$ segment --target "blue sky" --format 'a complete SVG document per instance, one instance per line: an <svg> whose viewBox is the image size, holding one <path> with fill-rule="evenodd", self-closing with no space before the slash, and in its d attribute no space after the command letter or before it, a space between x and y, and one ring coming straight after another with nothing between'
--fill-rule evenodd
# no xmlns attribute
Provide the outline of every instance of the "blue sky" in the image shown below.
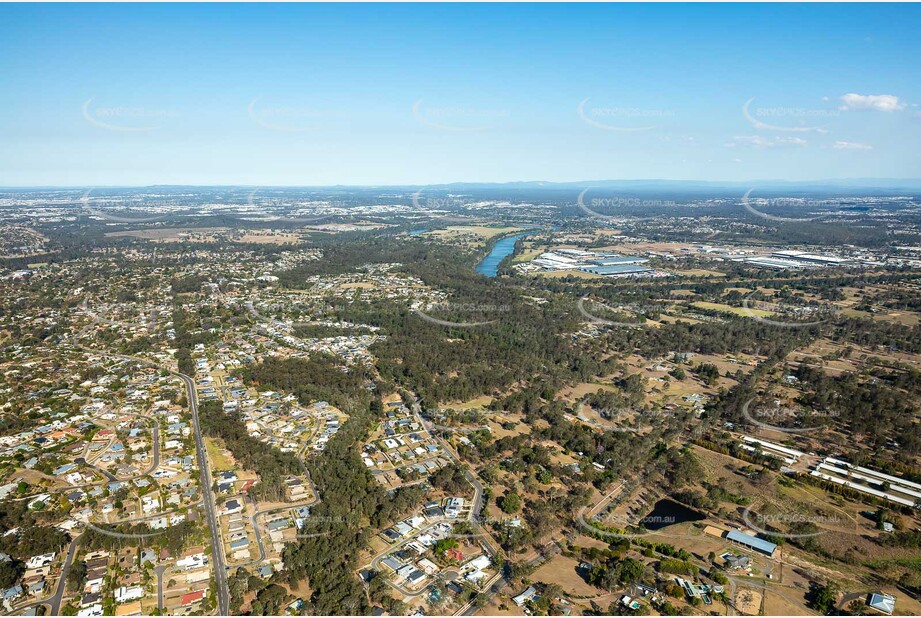
<svg viewBox="0 0 921 618"><path fill-rule="evenodd" d="M921 177L921 80L919 76L921 5L671 5L419 5L270 5L6 4L0 12L0 185L250 184L255 185L383 184L534 180L648 179L730 180Z"/></svg>

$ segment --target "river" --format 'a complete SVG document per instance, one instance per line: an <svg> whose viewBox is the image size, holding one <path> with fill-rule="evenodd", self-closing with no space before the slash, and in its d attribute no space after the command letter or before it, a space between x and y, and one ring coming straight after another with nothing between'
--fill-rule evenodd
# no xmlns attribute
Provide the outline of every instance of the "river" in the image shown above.
<svg viewBox="0 0 921 618"><path fill-rule="evenodd" d="M495 277L497 274L498 267L502 260L513 252L517 240L527 235L527 233L520 233L515 235L505 237L496 242L491 251L476 267L476 272L487 277Z"/></svg>

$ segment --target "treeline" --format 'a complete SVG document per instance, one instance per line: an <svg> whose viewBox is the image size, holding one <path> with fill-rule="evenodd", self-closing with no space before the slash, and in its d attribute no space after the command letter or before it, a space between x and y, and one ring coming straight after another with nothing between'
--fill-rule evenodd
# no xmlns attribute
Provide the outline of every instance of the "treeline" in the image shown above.
<svg viewBox="0 0 921 618"><path fill-rule="evenodd" d="M308 339L317 338L324 338L353 335L357 332L364 334L368 332L366 329L347 328L322 324L302 323L304 324L297 324L293 327L294 333L297 337Z"/></svg>
<svg viewBox="0 0 921 618"><path fill-rule="evenodd" d="M644 357L649 358L663 355L670 351L691 352L716 355L737 354L782 358L795 349L806 346L820 334L820 326L800 328L781 328L743 317L737 317L726 314L722 322L705 322L694 324L683 322L664 324L660 328L639 330L633 329L623 332L621 350L631 353L635 350L641 351Z"/></svg>
<svg viewBox="0 0 921 618"><path fill-rule="evenodd" d="M28 508L28 500L4 500L0 505L0 529L9 534L0 535L0 551L9 555L15 559L24 560L34 555L59 551L71 540L68 535L52 525L60 513L49 512L37 513ZM8 533L14 529L16 533Z"/></svg>
<svg viewBox="0 0 921 618"><path fill-rule="evenodd" d="M790 298L799 292L809 292L828 299L840 298L840 287L851 287L862 289L868 286L897 285L916 278L913 274L889 271L869 273L865 272L857 273L824 269L806 272L800 271L790 274L779 274L775 271L741 269L735 277L709 278L686 283L679 283L666 279L643 279L619 282L616 286L611 285L599 286L591 284L584 279L539 279L540 288L578 298L590 293L602 298L606 304L633 303L644 306L668 306L662 299L672 298L672 291L678 289L689 290L695 294L712 297L726 295L730 298L739 298L733 288L752 287L752 281L760 288L777 290L781 298Z"/></svg>
<svg viewBox="0 0 921 618"><path fill-rule="evenodd" d="M316 353L307 358L286 358L268 357L260 363L243 368L239 373L245 380L259 387L275 389L295 394L303 405L323 400L341 409L348 406L360 404L366 407L370 402L369 386L373 386L374 375L366 368L359 366L352 367L345 372L335 356Z"/></svg>
<svg viewBox="0 0 921 618"><path fill-rule="evenodd" d="M743 450L738 442L727 436L728 447L724 444L715 442L701 438L697 438L693 440L694 444L711 451L736 458L749 463L763 466L775 470L779 470L783 463L779 458L750 451Z"/></svg>
<svg viewBox="0 0 921 618"><path fill-rule="evenodd" d="M448 401L464 401L482 395L494 395L521 383L560 385L567 382L587 380L610 369L607 363L574 345L564 334L578 330L580 324L564 304L554 301L540 305L526 303L515 293L476 280L465 286L460 279L450 288L451 300L425 313L428 317L458 323L489 322L479 327L447 326L431 322L411 311L407 306L384 301L343 308L341 314L348 320L378 325L387 337L370 348L378 360L377 365L383 378L416 391L430 405Z"/></svg>
<svg viewBox="0 0 921 618"><path fill-rule="evenodd" d="M807 474L797 473L794 478L802 483L818 487L830 493L834 493L857 502L873 505L889 507L909 515L913 514L913 507L901 505L897 505L883 498L869 495L859 490L837 483Z"/></svg>
<svg viewBox="0 0 921 618"><path fill-rule="evenodd" d="M234 322L246 321L241 310L234 311L224 308L201 307L194 314L187 311L179 300L174 298L172 314L172 320L175 337L176 355L180 372L191 376L195 375L195 365L191 356L191 350L198 344L206 344L219 339L218 328L223 321Z"/></svg>
<svg viewBox="0 0 921 618"><path fill-rule="evenodd" d="M624 378L615 380L614 385L618 389L611 391L602 389L588 395L583 399L583 403L598 411L603 418L616 418L618 413L625 412L629 409L637 410L645 407L645 387L648 380L640 374L631 374Z"/></svg>
<svg viewBox="0 0 921 618"><path fill-rule="evenodd" d="M125 525L117 525L99 524L94 528L88 527L84 533L80 542L83 550L103 550L114 551L125 547L166 548L171 554L175 555L201 537L201 530L197 523L189 521L184 521L160 530L154 530L145 524Z"/></svg>
<svg viewBox="0 0 921 618"><path fill-rule="evenodd" d="M203 276L194 274L178 278L173 278L171 281L171 290L173 294L192 293L200 291L202 285L206 280Z"/></svg>
<svg viewBox="0 0 921 618"><path fill-rule="evenodd" d="M511 386L524 382L546 382L560 384L565 381L582 380L606 371L606 363L574 345L565 334L579 330L579 318L570 305L553 299L541 304L523 297L520 290L503 282L478 276L474 268L480 253L437 244L382 237L340 243L324 248L324 258L279 275L285 286L302 287L309 276L353 272L364 264L399 263L397 270L417 278L449 296L425 314L437 319L457 323L490 322L480 327L449 326L433 323L409 309L409 301L380 300L347 304L326 317L378 326L386 338L371 347L382 379L415 390L428 405L507 391Z"/></svg>
<svg viewBox="0 0 921 618"><path fill-rule="evenodd" d="M471 487L465 476L462 468L458 465L454 464L450 464L439 469L429 477L429 481L432 486L441 489L451 495L462 495L469 492Z"/></svg>
<svg viewBox="0 0 921 618"><path fill-rule="evenodd" d="M856 318L846 318L835 321L829 337L836 343L866 347L870 349L880 348L897 350L914 354L921 353L921 326L917 325L913 326L887 322L880 320Z"/></svg>
<svg viewBox="0 0 921 618"><path fill-rule="evenodd" d="M369 387L379 390L366 370L357 367L348 372L337 366L334 357L315 355L308 359L270 359L242 371L243 378L262 387L295 393L305 405L322 398L349 414L349 418L327 444L323 451L304 462L321 501L312 507L297 542L287 544L283 551L286 580L293 587L306 578L313 593L304 612L315 615L361 615L370 613L367 594L355 575L359 554L367 545L371 530L383 527L407 515L424 499L425 493L421 487L402 488L388 494L362 463L357 446L383 416L383 406L379 397L373 397Z"/></svg>
<svg viewBox="0 0 921 618"><path fill-rule="evenodd" d="M172 320L175 336L175 341L177 349L175 355L178 365L178 372L194 377L195 373L195 364L191 356L191 350L193 343L188 330L188 315L179 303L173 305Z"/></svg>
<svg viewBox="0 0 921 618"><path fill-rule="evenodd" d="M408 514L424 497L424 490L415 487L403 488L388 494L361 462L356 444L367 436L373 423L382 417L382 405L378 398L367 407L348 406L350 418L330 441L323 452L306 463L320 496L320 503L314 506L302 532L305 538L285 546L283 560L287 570L289 583L293 586L307 577L312 593L306 612L313 615L362 615L371 612L364 588L355 576L359 553L367 544L371 530L380 528Z"/></svg>
<svg viewBox="0 0 921 618"><path fill-rule="evenodd" d="M285 478L303 473L303 467L296 455L284 452L249 435L238 412L225 413L220 399L203 402L199 406L199 417L203 433L209 437L220 438L239 464L245 468L257 472L258 482L251 487L249 491L257 500L279 501L285 499Z"/></svg>
<svg viewBox="0 0 921 618"><path fill-rule="evenodd" d="M807 391L800 396L800 403L816 411L825 411L833 415L834 422L848 431L865 439L869 450L875 453L884 452L892 448L892 443L897 443L899 451L905 455L913 457L921 453L921 428L915 418L918 401L907 394L919 388L912 382L905 382L906 389L899 389L879 379L869 379L852 372L834 376L829 375L821 369L802 363L796 370L795 374Z"/></svg>

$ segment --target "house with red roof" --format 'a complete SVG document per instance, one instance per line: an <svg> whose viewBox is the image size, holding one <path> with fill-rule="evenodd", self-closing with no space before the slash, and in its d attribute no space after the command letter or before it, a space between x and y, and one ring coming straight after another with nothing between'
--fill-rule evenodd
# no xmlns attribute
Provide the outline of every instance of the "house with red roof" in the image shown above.
<svg viewBox="0 0 921 618"><path fill-rule="evenodd" d="M462 562L464 558L464 554L459 550L455 548L450 548L445 551L445 556L450 560L454 560L458 562Z"/></svg>
<svg viewBox="0 0 921 618"><path fill-rule="evenodd" d="M181 597L180 602L182 606L190 605L205 598L205 590L199 590L199 591L187 593Z"/></svg>

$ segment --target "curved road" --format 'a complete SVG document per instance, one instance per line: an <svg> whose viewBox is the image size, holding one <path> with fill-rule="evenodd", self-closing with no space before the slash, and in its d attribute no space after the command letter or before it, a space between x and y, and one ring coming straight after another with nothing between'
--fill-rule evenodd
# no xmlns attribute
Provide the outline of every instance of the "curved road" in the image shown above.
<svg viewBox="0 0 921 618"><path fill-rule="evenodd" d="M160 455L159 441L160 427L157 419L145 415L129 413L125 415L152 421L153 463L144 471L131 477L119 478L97 466L83 457L76 458L75 463L80 463L85 466L100 473L106 480L74 485L68 485L50 488L47 490L52 493L62 493L84 488L104 486L112 482L128 483L151 474L159 467ZM99 355L98 351L93 353ZM132 359L139 361L143 359Z"/></svg>
<svg viewBox="0 0 921 618"><path fill-rule="evenodd" d="M229 615L229 589L227 579L227 570L220 532L210 467L199 421L197 391L193 379L187 375L144 358L89 349L77 343L77 347L85 352L135 362L168 372L179 377L185 384L188 395L188 399L193 425L203 498L204 511L209 523L212 546L212 557L217 593L218 615ZM108 321L95 314L93 322L81 331L81 335L98 322ZM68 563L60 576L65 579ZM63 587L59 586L59 592L63 592ZM84 300L84 309L88 303ZM52 610L52 614L59 613Z"/></svg>
<svg viewBox="0 0 921 618"><path fill-rule="evenodd" d="M210 467L199 421L197 392L194 381L190 376L160 365L150 360L134 356L93 351L94 354L105 355L124 360L136 362L164 370L178 377L185 383L194 431L197 458L199 467L205 514L209 523L212 546L212 558L217 591L219 615L229 615L229 591L227 579L227 570L220 532Z"/></svg>
<svg viewBox="0 0 921 618"><path fill-rule="evenodd" d="M65 559L62 568L55 592L52 596L42 600L32 602L15 607L13 611L19 612L26 609L43 605L48 605L50 609L49 615L54 616L61 615L60 611L66 586L67 574L76 554L82 535L76 537L71 543Z"/></svg>

